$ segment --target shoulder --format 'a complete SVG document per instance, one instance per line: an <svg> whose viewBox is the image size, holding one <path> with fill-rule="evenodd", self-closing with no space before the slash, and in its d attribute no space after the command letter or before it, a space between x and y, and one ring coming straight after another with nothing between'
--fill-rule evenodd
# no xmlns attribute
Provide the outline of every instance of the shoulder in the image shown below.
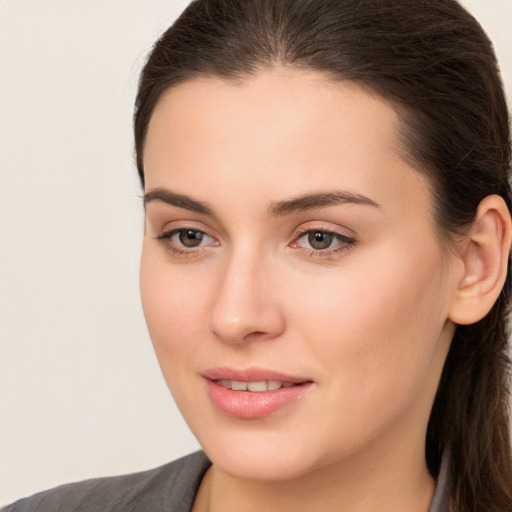
<svg viewBox="0 0 512 512"><path fill-rule="evenodd" d="M93 511L112 512L154 512L160 510L167 510L171 512L188 512L190 508L203 475L211 464L203 452L197 452L157 468L142 472L118 476L94 479L63 485L20 500L5 508L0 512L29 512L42 511L63 512Z"/></svg>

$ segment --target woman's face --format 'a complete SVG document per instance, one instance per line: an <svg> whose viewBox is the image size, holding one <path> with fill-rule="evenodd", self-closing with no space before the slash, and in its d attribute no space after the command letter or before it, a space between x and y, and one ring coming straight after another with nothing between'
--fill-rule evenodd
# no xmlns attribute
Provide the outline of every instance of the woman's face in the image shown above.
<svg viewBox="0 0 512 512"><path fill-rule="evenodd" d="M353 464L365 457L369 461L416 450L423 454L426 424L453 330L447 312L455 287L450 256L441 247L432 214L432 203L427 179L401 158L397 119L391 105L350 83L331 83L318 73L277 69L239 83L213 78L198 79L171 89L162 97L150 122L144 158L146 178L146 225L141 264L141 289L144 312L163 375L187 423L215 464L232 475L266 480L292 478L332 464Z"/></svg>

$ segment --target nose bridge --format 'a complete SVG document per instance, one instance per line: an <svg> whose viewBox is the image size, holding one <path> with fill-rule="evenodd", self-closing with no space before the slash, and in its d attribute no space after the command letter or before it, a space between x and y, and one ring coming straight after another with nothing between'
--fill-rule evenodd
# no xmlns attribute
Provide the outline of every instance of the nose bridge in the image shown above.
<svg viewBox="0 0 512 512"><path fill-rule="evenodd" d="M217 337L228 343L238 343L250 338L270 338L275 336L282 330L284 323L269 279L271 274L269 266L269 259L257 251L251 250L250 246L234 248L226 261L220 277L218 290L212 308L210 322L210 327Z"/></svg>

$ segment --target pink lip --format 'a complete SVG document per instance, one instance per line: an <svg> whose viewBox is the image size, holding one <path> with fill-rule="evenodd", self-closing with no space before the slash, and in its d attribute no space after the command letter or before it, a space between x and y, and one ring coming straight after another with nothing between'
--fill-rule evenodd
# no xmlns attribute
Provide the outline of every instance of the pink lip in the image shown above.
<svg viewBox="0 0 512 512"><path fill-rule="evenodd" d="M218 410L229 416L247 419L261 418L269 415L281 408L300 400L313 384L312 379L288 375L270 370L255 368L241 370L229 368L213 368L203 373L209 397ZM234 391L223 387L217 381L222 379L251 382L269 380L294 383L295 386L260 392L240 391Z"/></svg>
<svg viewBox="0 0 512 512"><path fill-rule="evenodd" d="M213 380L218 380L222 379L252 382L267 380L273 380L283 382L299 383L310 382L313 380L309 377L295 376L289 375L279 372L267 369L254 367L243 369L237 369L226 367L210 368L202 374L206 379Z"/></svg>

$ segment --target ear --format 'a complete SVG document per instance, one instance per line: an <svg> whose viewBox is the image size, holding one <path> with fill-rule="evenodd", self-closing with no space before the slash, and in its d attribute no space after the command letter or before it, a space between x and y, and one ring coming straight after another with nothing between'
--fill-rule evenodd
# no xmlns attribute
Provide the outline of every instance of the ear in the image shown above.
<svg viewBox="0 0 512 512"><path fill-rule="evenodd" d="M456 324L466 325L474 323L482 319L490 310L497 299L505 282L512 236L511 217L505 202L500 196L492 195L482 200L478 208L475 220L461 246L460 257L462 261L463 274L458 280L458 287L450 307L449 319Z"/></svg>

